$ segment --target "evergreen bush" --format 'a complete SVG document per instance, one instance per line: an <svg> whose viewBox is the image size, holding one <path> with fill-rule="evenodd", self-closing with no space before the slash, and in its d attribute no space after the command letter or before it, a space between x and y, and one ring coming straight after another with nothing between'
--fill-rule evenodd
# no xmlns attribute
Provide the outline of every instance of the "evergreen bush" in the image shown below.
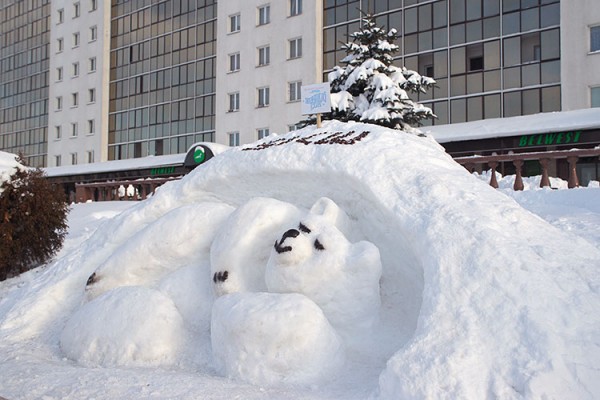
<svg viewBox="0 0 600 400"><path fill-rule="evenodd" d="M67 221L68 206L64 193L61 189L50 184L39 169L18 168L9 178L0 184L0 281L19 274L46 262L60 249L67 231Z"/></svg>

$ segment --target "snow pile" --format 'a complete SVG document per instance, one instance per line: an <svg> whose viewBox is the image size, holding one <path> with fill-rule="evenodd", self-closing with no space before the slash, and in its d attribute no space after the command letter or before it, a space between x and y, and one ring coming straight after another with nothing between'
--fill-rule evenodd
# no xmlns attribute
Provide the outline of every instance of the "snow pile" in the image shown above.
<svg viewBox="0 0 600 400"><path fill-rule="evenodd" d="M311 398L363 399L373 395L382 399L460 398L567 398L592 399L600 393L597 338L600 334L599 249L585 239L553 227L454 162L434 140L367 124L331 122L318 129L311 127L224 152L177 182L166 183L151 199L138 203L98 228L92 236L0 302L0 363L8 365L7 396L23 398L41 397L32 384L23 386L12 367L25 359L45 356L64 377L76 368L65 357L87 366L121 366L115 374L130 377L133 367L161 365L162 397L197 398L208 392L211 398ZM97 398L150 397L151 393L114 389L106 394L84 387L86 395ZM261 386L266 393L238 384L216 379L215 374ZM136 369L133 374L153 381L157 374ZM145 333L156 332L156 340Z"/></svg>

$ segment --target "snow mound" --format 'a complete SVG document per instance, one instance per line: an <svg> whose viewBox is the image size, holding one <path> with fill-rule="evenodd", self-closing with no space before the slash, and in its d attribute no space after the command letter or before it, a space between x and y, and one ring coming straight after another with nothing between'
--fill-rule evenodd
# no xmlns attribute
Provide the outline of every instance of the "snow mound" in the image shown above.
<svg viewBox="0 0 600 400"><path fill-rule="evenodd" d="M598 372L600 324L600 250L581 237L558 230L456 164L433 139L360 123L344 124L332 121L319 128L311 127L225 151L177 182L166 183L152 198L139 203L100 227L91 237L0 303L0 346L14 346L31 341L61 360L58 342L70 358L93 365L112 363L136 364L138 356L127 356L123 362L116 354L133 342L145 350L156 342L142 328L147 322L162 338L158 354L144 351L143 363L169 365L196 348L211 348L221 372L243 380L267 384L324 382L329 389L323 397L354 398L368 387L380 399L463 398L564 398L593 399L600 391L600 377ZM339 220L314 230L331 236L353 263L352 247L366 241L378 249L381 266L379 319L373 321L372 333L345 350L344 379L337 381L340 340L321 299L339 290L326 265L312 264L298 290L305 294L242 292L223 295L215 301L207 286L229 280L228 270L211 266L213 254L236 261L233 271L244 271L243 258L224 253L237 251L254 256L248 249L256 248L253 270L288 230L301 228L282 219L271 225L263 197L288 204L273 207L273 217L281 216L281 209L309 210L325 196L337 206ZM86 284L92 274L109 283L94 300L86 302ZM232 231L236 239L227 246L211 247L221 228ZM215 366L198 361L183 368L212 375ZM357 300L350 296L335 308L352 310ZM311 334L313 350L297 334L299 327ZM244 207L258 211L254 218L232 213ZM247 324L247 335L238 335L234 321ZM271 346L272 342L283 344L281 359ZM190 348L178 334L185 336L188 328L192 336ZM258 228L262 220L268 221L265 238ZM284 313L296 310L299 319L283 318ZM323 289L308 284L311 273ZM209 311L213 332L206 331ZM364 371L381 371L378 379ZM107 345L93 348L94 340ZM171 236L177 240L163 244Z"/></svg>
<svg viewBox="0 0 600 400"><path fill-rule="evenodd" d="M299 294L249 293L237 293L219 297L213 308L211 331L213 353L219 370L225 375L258 385L291 384L312 384L330 379L343 364L344 358L344 349L341 341L319 307L309 299Z"/></svg>
<svg viewBox="0 0 600 400"><path fill-rule="evenodd" d="M177 361L180 353L184 349L187 331L182 318L172 301L166 296L157 290L139 287L123 287L108 292L83 306L73 314L66 324L60 339L61 347L67 357L89 366L149 366L170 365Z"/></svg>

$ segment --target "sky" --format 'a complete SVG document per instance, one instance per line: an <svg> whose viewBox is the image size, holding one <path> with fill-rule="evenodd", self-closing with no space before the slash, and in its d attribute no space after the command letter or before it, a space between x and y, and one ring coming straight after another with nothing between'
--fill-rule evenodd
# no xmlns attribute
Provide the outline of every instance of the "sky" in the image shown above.
<svg viewBox="0 0 600 400"><path fill-rule="evenodd" d="M563 181L552 181L555 190L537 188L536 178L526 180L526 191L512 192L511 177L500 177L498 191L488 186L489 177L472 175L451 159L434 139L364 124L331 122L319 129L310 127L225 151L180 180L163 185L149 200L77 204L69 215L69 237L53 262L0 284L0 396L10 399L139 399L347 399L498 398L517 399L560 398L594 399L600 394L598 369L600 233L600 189L595 181L588 188L566 189Z"/></svg>

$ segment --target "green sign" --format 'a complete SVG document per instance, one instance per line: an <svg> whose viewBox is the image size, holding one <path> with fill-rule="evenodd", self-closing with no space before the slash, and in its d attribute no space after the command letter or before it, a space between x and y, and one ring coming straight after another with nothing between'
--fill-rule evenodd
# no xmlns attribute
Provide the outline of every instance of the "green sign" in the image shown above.
<svg viewBox="0 0 600 400"><path fill-rule="evenodd" d="M201 164L205 159L205 151L203 147L199 146L194 150L194 154L193 156L194 160L197 164Z"/></svg>
<svg viewBox="0 0 600 400"><path fill-rule="evenodd" d="M519 142L519 147L535 146L546 145L558 145L563 144L578 143L582 132L580 131L575 131L571 132L551 133L542 134L528 135L521 136Z"/></svg>
<svg viewBox="0 0 600 400"><path fill-rule="evenodd" d="M152 176L156 175L171 174L175 172L175 167L173 166L169 166L171 167L162 167L152 168L151 170L151 174Z"/></svg>

